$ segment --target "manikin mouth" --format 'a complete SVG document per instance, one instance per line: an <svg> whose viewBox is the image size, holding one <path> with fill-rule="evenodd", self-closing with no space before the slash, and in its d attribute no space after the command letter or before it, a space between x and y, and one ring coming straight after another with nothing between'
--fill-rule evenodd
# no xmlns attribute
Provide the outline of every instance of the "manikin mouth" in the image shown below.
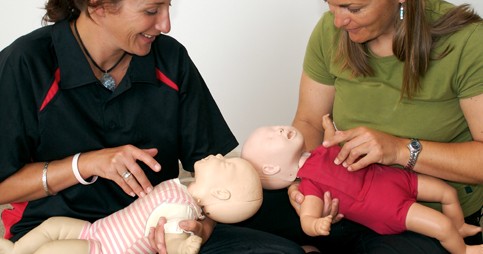
<svg viewBox="0 0 483 254"><path fill-rule="evenodd" d="M280 135L285 137L290 140L291 139L293 139L297 134L298 133L294 130L290 128L287 129L283 127L279 127L279 131Z"/></svg>

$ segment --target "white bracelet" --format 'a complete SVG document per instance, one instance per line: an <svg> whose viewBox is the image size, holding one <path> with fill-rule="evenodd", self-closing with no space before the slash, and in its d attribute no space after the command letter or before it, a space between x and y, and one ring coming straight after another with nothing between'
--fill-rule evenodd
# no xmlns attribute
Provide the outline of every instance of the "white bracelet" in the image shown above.
<svg viewBox="0 0 483 254"><path fill-rule="evenodd" d="M98 176L94 176L90 182L85 181L80 174L78 166L78 159L81 153L78 153L74 155L72 162L72 170L78 182L84 185L89 185L93 183L97 180Z"/></svg>

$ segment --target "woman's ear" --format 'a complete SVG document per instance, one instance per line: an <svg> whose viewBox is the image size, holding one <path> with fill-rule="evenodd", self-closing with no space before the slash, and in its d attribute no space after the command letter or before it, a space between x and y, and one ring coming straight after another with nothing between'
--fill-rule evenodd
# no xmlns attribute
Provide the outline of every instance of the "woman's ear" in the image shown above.
<svg viewBox="0 0 483 254"><path fill-rule="evenodd" d="M95 14L95 15L100 17L104 17L106 13L106 7L104 5L100 5L94 8L88 6L87 9L87 11L91 16ZM95 4L99 1L97 0L90 0L90 4L96 5Z"/></svg>

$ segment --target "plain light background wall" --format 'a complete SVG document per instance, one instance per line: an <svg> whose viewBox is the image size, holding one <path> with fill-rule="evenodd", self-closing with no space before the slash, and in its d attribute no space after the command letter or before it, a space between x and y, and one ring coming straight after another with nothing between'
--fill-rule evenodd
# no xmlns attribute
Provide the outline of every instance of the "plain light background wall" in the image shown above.
<svg viewBox="0 0 483 254"><path fill-rule="evenodd" d="M241 144L254 129L263 125L290 124L295 113L298 96L298 87L306 43L313 27L328 6L321 0L172 0L172 30L169 34L185 45L193 60L202 74L228 123ZM0 22L2 32L0 36L0 50L5 47L18 37L41 26L44 0L21 0L19 1L5 1L0 4ZM470 3L479 14L483 16L483 2L476 0L450 0L455 4Z"/></svg>

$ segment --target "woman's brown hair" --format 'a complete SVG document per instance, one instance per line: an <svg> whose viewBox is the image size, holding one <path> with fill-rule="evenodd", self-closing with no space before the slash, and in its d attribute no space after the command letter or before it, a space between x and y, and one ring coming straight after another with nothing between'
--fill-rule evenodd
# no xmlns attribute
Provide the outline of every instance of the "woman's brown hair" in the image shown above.
<svg viewBox="0 0 483 254"><path fill-rule="evenodd" d="M78 18L81 12L85 10L89 7L94 8L104 5L109 4L116 5L123 0L48 0L45 5L46 12L42 19L42 22L44 25L50 22L54 23L65 19L70 20L74 20ZM88 12L85 13L89 16Z"/></svg>
<svg viewBox="0 0 483 254"><path fill-rule="evenodd" d="M406 0L404 19L399 21L399 16L395 17L396 21L396 31L393 43L393 50L394 54L399 60L404 62L403 81L401 96L411 98L421 88L420 79L427 71L431 57L431 52L439 38L455 32L469 24L482 21L481 17L479 17L469 5L460 5L452 9L436 21L431 23L425 13L425 0ZM353 43L348 36L347 32L341 32L339 35L339 46L337 50L337 59L341 59L343 69L347 69L351 70L354 76L371 76L375 74L369 63L367 44ZM440 59L450 52L452 48L447 48L442 54L435 57Z"/></svg>

